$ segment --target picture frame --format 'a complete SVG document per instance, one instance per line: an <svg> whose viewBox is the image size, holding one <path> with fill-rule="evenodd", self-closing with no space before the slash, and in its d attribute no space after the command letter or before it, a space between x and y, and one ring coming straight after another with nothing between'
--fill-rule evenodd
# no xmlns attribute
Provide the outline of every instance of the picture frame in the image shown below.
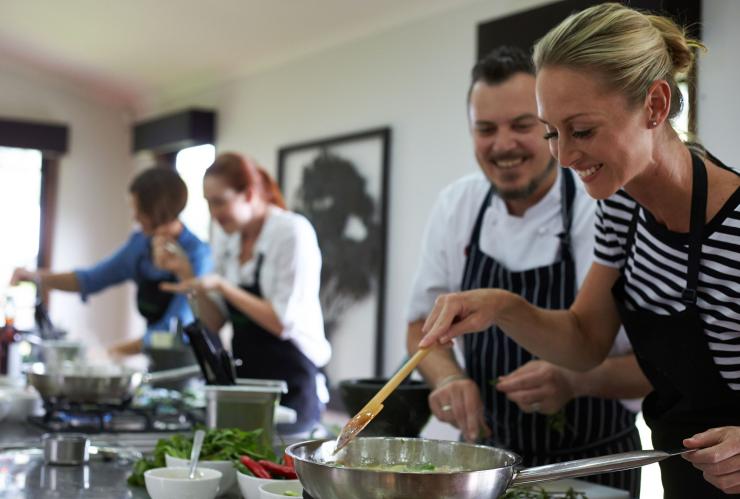
<svg viewBox="0 0 740 499"><path fill-rule="evenodd" d="M324 370L333 389L344 379L378 377L383 375L386 253L388 202L388 176L391 140L390 127L372 129L284 146L279 149L277 179L289 210L302 214L311 222L316 231L322 255L322 268L320 296L327 338L332 346L332 358Z"/></svg>

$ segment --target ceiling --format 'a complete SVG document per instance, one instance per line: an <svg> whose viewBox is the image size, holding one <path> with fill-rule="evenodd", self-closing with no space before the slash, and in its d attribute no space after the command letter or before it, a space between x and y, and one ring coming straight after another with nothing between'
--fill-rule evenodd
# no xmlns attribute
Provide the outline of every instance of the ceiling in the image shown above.
<svg viewBox="0 0 740 499"><path fill-rule="evenodd" d="M9 62L66 80L81 89L127 107L138 108L145 99L181 95L286 62L292 59L468 3L473 0L117 0L0 0L0 63Z"/></svg>

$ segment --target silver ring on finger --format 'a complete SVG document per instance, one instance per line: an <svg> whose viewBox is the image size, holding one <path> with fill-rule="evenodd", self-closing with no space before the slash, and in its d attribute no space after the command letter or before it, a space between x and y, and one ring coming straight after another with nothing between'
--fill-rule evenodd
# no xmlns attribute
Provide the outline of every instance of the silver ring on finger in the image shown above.
<svg viewBox="0 0 740 499"><path fill-rule="evenodd" d="M441 411L446 412L450 412L452 409L452 405L448 404L446 404L441 406Z"/></svg>
<svg viewBox="0 0 740 499"><path fill-rule="evenodd" d="M532 412L536 412L534 413L540 412L541 408L541 404L539 402L535 402L531 404L530 408Z"/></svg>

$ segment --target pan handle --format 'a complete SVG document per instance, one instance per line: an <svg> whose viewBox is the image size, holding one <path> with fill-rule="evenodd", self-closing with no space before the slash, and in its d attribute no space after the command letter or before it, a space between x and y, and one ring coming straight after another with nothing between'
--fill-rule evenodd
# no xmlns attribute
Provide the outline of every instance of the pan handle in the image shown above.
<svg viewBox="0 0 740 499"><path fill-rule="evenodd" d="M635 468L661 461L671 456L689 452L689 449L684 449L674 452L651 450L635 451L557 463L537 467L525 468L515 472L510 486L534 483L565 478L570 478L624 470Z"/></svg>

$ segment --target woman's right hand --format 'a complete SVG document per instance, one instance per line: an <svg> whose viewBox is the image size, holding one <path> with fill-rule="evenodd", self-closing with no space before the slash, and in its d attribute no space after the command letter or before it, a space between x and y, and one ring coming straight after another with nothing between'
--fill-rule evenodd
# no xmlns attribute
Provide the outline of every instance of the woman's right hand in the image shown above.
<svg viewBox="0 0 740 499"><path fill-rule="evenodd" d="M18 285L21 282L37 282L39 276L37 271L34 271L23 268L15 268L11 277L10 284L12 286Z"/></svg>
<svg viewBox="0 0 740 499"><path fill-rule="evenodd" d="M485 330L493 324L500 307L500 298L505 291L498 289L477 289L468 291L441 295L436 299L434 306L427 318L422 329L425 335L419 343L419 347L430 347L436 343L445 345L451 342L452 338L463 334Z"/></svg>
<svg viewBox="0 0 740 499"><path fill-rule="evenodd" d="M185 252L179 244L171 238L163 235L155 235L152 238L152 260L155 266L173 273L178 276L181 280L189 278L193 276L191 264Z"/></svg>

